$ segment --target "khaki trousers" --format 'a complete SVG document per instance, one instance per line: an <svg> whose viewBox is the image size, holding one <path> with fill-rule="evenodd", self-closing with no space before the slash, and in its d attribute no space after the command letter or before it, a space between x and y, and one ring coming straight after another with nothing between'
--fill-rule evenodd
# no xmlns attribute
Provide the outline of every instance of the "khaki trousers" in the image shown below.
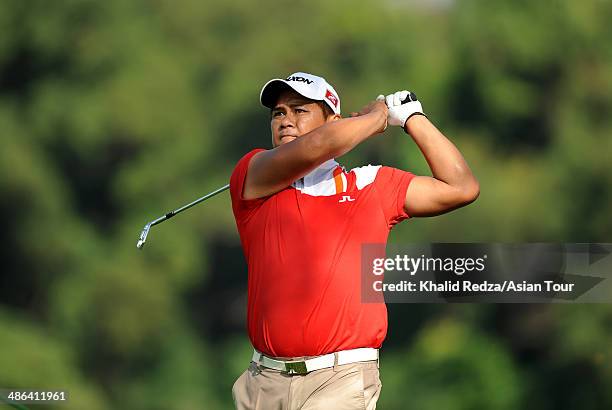
<svg viewBox="0 0 612 410"><path fill-rule="evenodd" d="M377 360L339 365L329 368L314 371L304 375L289 375L273 369L266 368L251 362L249 367L235 382L232 389L233 398L237 410L312 410L316 409L351 410L374 410L382 387L380 379Z"/></svg>

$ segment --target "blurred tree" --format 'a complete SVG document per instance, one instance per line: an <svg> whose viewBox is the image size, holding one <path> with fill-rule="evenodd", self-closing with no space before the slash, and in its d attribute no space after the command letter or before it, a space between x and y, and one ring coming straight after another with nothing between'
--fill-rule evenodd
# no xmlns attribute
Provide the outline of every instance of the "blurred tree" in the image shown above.
<svg viewBox="0 0 612 410"><path fill-rule="evenodd" d="M409 221L393 229L392 241L608 241L612 230L611 150L612 16L611 2L532 2L467 0L432 4L419 1L309 2L232 0L220 3L191 0L173 1L1 0L0 9L0 117L2 144L0 151L0 210L5 217L0 236L0 387L67 386L79 408L182 409L231 407L230 386L249 361L249 345L244 327L246 274L227 194L153 229L145 251L135 251L136 234L145 222L225 183L235 162L252 147L269 147L268 112L257 103L260 86L270 78L301 70L321 73L340 91L344 113L355 110L379 94L405 87L417 92L429 116L459 145L481 182L481 198L472 206L439 218ZM523 407L595 409L612 406L610 358L609 306L533 306L521 310L492 306L392 306L382 369L385 384L380 406L402 409L406 400L425 408ZM341 159L349 167L378 161L424 174L429 170L410 138L392 129Z"/></svg>

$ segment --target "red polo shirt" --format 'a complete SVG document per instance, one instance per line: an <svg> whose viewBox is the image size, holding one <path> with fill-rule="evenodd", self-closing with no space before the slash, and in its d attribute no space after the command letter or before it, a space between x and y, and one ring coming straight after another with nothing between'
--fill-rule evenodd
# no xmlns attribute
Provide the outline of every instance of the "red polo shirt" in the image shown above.
<svg viewBox="0 0 612 410"><path fill-rule="evenodd" d="M232 206L248 267L248 333L253 346L264 354L280 357L313 356L341 350L365 347L380 348L387 331L387 311L384 303L361 303L361 244L366 243L386 243L390 229L398 222L409 217L403 210L407 188L414 175L394 168L366 166L346 172L333 161L329 161L316 172L275 194L264 198L246 200L241 197L250 158L262 148L250 152L239 161L230 178Z"/></svg>

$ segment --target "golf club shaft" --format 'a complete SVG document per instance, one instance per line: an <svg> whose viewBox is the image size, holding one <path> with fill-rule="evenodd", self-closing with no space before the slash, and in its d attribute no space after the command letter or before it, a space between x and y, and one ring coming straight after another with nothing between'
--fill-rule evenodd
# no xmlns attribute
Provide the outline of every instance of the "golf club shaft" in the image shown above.
<svg viewBox="0 0 612 410"><path fill-rule="evenodd" d="M230 184L225 184L227 185L221 187L214 191L198 199L175 210L167 213L163 216L151 222L150 226L156 225L166 220L187 209L191 208L191 207L228 189Z"/></svg>
<svg viewBox="0 0 612 410"><path fill-rule="evenodd" d="M229 184L228 184L198 199L175 210L171 211L160 217L152 221L147 223L143 229L137 243L137 248L141 250L146 241L149 231L151 227L171 218L177 214L197 204L222 192L229 188Z"/></svg>

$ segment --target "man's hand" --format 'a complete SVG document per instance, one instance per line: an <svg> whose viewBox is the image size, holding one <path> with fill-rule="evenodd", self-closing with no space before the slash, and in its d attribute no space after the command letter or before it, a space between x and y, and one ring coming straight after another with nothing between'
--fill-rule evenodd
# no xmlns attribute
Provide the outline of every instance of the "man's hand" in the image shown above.
<svg viewBox="0 0 612 410"><path fill-rule="evenodd" d="M408 91L404 90L390 94L385 97L386 104L389 109L388 112L388 122L390 125L403 127L408 119L412 116L416 114L424 115L421 103L418 100L415 94Z"/></svg>
<svg viewBox="0 0 612 410"><path fill-rule="evenodd" d="M381 117L385 120L381 122L382 124L380 129L376 133L381 133L385 131L387 127L388 108L384 100L384 96L380 96L375 100L370 102L365 106L358 112L352 112L350 117L356 117L372 113L380 113Z"/></svg>

